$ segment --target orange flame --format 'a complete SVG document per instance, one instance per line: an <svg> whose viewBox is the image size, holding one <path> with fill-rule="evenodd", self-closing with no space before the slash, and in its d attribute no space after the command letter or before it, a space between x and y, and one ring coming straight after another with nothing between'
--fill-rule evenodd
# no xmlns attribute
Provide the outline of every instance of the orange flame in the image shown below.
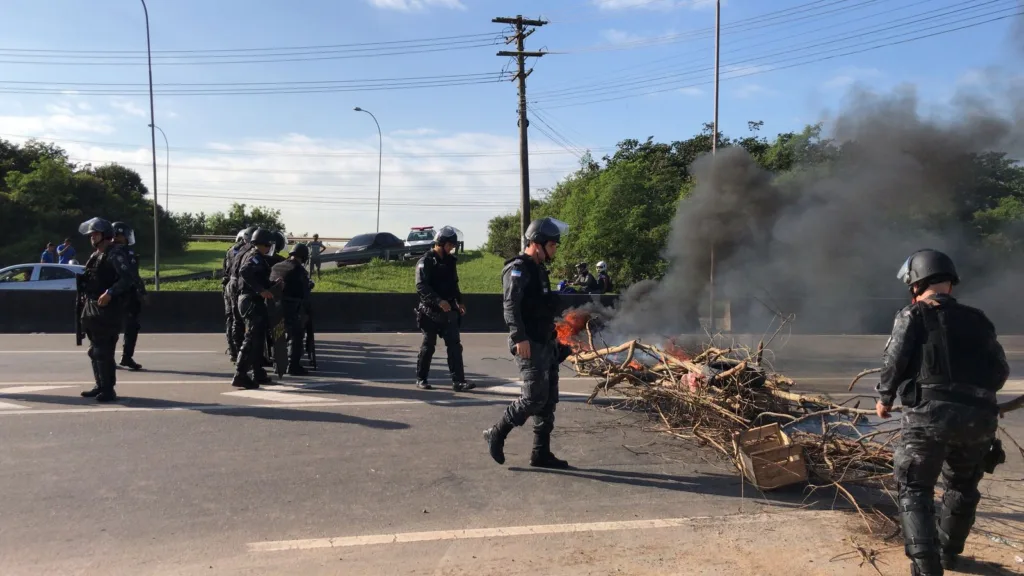
<svg viewBox="0 0 1024 576"><path fill-rule="evenodd" d="M669 355L679 360L689 361L692 357L687 352L676 343L675 339L669 339L666 344L664 352Z"/></svg>
<svg viewBox="0 0 1024 576"><path fill-rule="evenodd" d="M579 351L584 345L579 341L578 336L586 327L589 319L589 314L583 312L573 311L568 311L561 321L556 324L557 337L560 343L570 346L575 351Z"/></svg>

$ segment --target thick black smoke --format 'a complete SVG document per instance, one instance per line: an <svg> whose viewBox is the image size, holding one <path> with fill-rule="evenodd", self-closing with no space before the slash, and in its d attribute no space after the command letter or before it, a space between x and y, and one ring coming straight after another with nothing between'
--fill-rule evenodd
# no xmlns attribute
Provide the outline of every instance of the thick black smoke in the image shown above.
<svg viewBox="0 0 1024 576"><path fill-rule="evenodd" d="M795 327L803 332L888 331L893 313L907 303L906 288L896 280L896 272L909 253L927 247L948 251L958 264L963 281L957 292L968 303L984 308L997 322L1007 314L1022 316L1016 290L1006 291L1023 276L1002 260L982 257L973 233L953 213L972 209L964 193L977 184L976 155L989 151L1007 152L1012 158L1022 158L1024 102L1016 97L994 98L974 92L957 94L943 114L925 114L913 88L902 88L887 96L855 91L848 96L848 106L824 127L843 150L831 164L812 163L777 178L760 168L743 148L727 148L698 159L692 168L697 188L679 205L665 255L671 264L663 280L634 285L622 298L611 326L616 333L642 336L678 334L700 330L699 318L708 316L709 278L714 250L715 299L731 301L733 331L762 331L776 312L796 314Z"/></svg>

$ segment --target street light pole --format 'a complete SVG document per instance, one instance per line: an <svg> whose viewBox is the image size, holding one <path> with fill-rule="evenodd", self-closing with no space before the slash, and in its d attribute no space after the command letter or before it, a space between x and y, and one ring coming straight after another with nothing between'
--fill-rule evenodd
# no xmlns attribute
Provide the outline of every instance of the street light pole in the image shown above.
<svg viewBox="0 0 1024 576"><path fill-rule="evenodd" d="M354 110L358 112L364 112L370 115L374 120L378 130L379 140L379 159L378 182L377 218L377 232L379 232L380 209L381 193L382 156L382 134L380 128L379 123L373 114L367 110L363 109L359 107L355 107Z"/></svg>
<svg viewBox="0 0 1024 576"><path fill-rule="evenodd" d="M151 140L153 179L153 196L154 238L153 252L154 262L154 289L159 292L159 220L158 197L157 168L156 159L155 120L153 86L151 52L150 32L148 10L145 0L141 0L144 10L146 25L148 69L149 77L149 90L151 121Z"/></svg>
<svg viewBox="0 0 1024 576"><path fill-rule="evenodd" d="M159 130L165 142L165 156L166 160L165 171L165 211L169 211L169 144L165 133L158 125L155 129Z"/></svg>
<svg viewBox="0 0 1024 576"><path fill-rule="evenodd" d="M720 44L720 0L716 0L715 25L715 36L714 49L715 53L714 72L714 110L712 144L712 152L714 156L717 150L719 106L719 66ZM715 314L714 261L715 257L714 245L712 242L710 267L709 286L710 314L709 321L710 332L713 337L716 329ZM712 174L717 170L713 159Z"/></svg>

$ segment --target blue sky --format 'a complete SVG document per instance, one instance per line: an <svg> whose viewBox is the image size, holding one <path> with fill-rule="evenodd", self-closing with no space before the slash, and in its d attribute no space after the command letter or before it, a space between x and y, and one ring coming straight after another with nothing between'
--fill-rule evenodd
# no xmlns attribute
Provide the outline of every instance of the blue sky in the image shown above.
<svg viewBox="0 0 1024 576"><path fill-rule="evenodd" d="M685 139L712 118L713 3L706 0L563 0L555 1L427 0L149 0L155 83L228 84L219 89L238 92L240 83L342 81L447 76L478 74L492 80L509 61L494 54L505 45L487 45L506 28L490 19L519 14L551 20L527 39L527 49L549 49L528 80L531 107L539 112L531 126L531 185L550 186L576 166L579 150L591 148L599 158L623 138ZM280 207L291 232L343 237L376 229L377 133L371 117L351 110L357 105L374 112L384 133L381 228L402 235L411 225L452 223L465 231L470 246L484 241L487 218L515 208L518 197L516 91L512 81L395 90L386 90L290 94L156 95L156 120L171 141L170 210L215 211L235 200ZM885 92L902 83L913 83L924 101L942 101L992 67L1017 74L1020 64L1008 41L1011 19L857 54L841 54L1011 14L1016 0L726 0L722 4L720 123L727 134L741 135L748 120L763 120L765 135L797 129L837 111L847 90L855 83ZM5 34L0 43L0 136L17 142L28 136L49 138L65 146L77 160L126 162L151 182L143 12L138 0L5 0ZM287 62L200 64L161 51L258 49L314 46L337 47L238 53L234 60L282 59L269 54L304 52ZM164 204L164 144L158 133L160 200ZM410 48L379 43L446 37ZM212 53L193 53L209 63ZM401 54L379 56L384 47Z"/></svg>

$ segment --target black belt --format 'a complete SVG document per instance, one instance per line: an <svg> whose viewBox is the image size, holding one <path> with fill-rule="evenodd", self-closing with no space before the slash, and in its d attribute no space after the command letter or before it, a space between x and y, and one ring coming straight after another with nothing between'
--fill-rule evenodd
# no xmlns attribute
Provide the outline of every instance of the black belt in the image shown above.
<svg viewBox="0 0 1024 576"><path fill-rule="evenodd" d="M991 393L991 397L984 397L967 394L959 393L947 390L930 388L923 388L921 391L921 399L939 401L953 403L991 410L998 411L995 393Z"/></svg>

